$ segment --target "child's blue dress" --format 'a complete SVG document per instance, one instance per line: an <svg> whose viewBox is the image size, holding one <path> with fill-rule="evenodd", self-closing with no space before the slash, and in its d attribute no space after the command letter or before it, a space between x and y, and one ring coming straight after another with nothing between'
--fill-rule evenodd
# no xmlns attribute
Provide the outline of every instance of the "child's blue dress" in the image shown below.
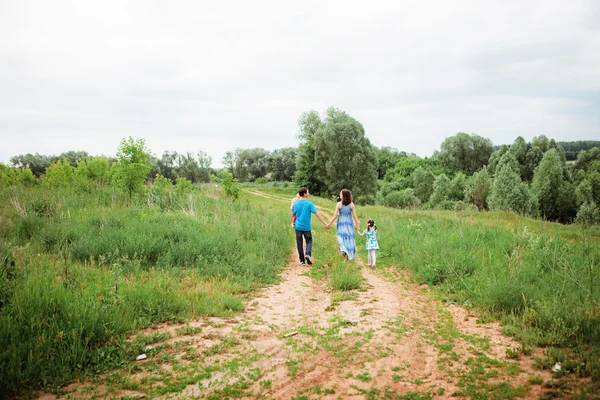
<svg viewBox="0 0 600 400"><path fill-rule="evenodd" d="M370 230L368 229L363 232L366 234L366 249L369 250L375 250L379 249L378 243L376 237L376 233L377 231L372 229Z"/></svg>

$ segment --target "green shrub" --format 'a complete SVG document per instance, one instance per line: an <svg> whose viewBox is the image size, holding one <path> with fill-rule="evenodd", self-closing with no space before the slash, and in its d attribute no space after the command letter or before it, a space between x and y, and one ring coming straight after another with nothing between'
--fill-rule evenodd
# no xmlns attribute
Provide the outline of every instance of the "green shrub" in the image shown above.
<svg viewBox="0 0 600 400"><path fill-rule="evenodd" d="M580 207L577 213L577 218L576 216L575 223L586 226L596 225L600 224L600 210L595 203L583 203Z"/></svg>

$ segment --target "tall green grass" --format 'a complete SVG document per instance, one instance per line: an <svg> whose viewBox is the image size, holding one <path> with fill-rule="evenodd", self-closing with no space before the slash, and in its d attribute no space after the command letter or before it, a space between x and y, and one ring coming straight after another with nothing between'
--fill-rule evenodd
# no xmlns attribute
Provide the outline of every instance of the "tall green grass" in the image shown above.
<svg viewBox="0 0 600 400"><path fill-rule="evenodd" d="M489 213L455 213L394 211L378 207L359 208L359 214L376 220L380 246L379 259L383 262L409 268L417 280L437 287L451 300L467 306L474 306L503 322L508 333L529 344L570 349L584 364L579 373L583 376L593 375L596 382L600 382L600 364L597 360L600 350L600 246L595 234L576 226L555 226L530 219L520 219L512 215Z"/></svg>
<svg viewBox="0 0 600 400"><path fill-rule="evenodd" d="M196 190L192 197L181 200L179 209L166 212L141 197L131 201L111 189L99 188L94 191L79 193L67 190L51 192L36 187L29 189L14 189L0 192L0 386L0 397L11 396L23 390L64 384L80 373L97 371L127 363L138 354L125 339L140 328L162 321L178 321L201 315L222 316L241 310L245 294L260 286L277 280L279 270L287 263L290 247L289 210L271 202L256 202L253 197L243 197L233 204L216 189Z"/></svg>

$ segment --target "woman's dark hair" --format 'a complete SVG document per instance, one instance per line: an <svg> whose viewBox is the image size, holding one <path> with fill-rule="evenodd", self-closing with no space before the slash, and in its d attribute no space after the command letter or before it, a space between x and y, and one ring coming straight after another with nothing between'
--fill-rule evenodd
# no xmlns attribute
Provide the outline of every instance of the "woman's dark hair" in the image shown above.
<svg viewBox="0 0 600 400"><path fill-rule="evenodd" d="M370 229L377 230L377 226L375 225L375 221L371 219L367 221L367 225L368 229Z"/></svg>
<svg viewBox="0 0 600 400"><path fill-rule="evenodd" d="M341 196L341 201L343 205L349 205L352 201L352 196L350 190L346 189L342 189L341 193L342 197Z"/></svg>

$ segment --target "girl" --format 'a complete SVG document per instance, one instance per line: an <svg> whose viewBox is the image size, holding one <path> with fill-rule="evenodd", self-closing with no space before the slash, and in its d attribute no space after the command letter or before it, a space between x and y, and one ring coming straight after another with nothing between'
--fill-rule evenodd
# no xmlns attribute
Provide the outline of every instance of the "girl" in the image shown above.
<svg viewBox="0 0 600 400"><path fill-rule="evenodd" d="M368 261L367 266L374 268L376 267L376 251L379 247L376 237L377 229L374 220L370 219L367 223L367 229L363 232L358 232L360 236L367 236L366 241L366 248L368 252Z"/></svg>

